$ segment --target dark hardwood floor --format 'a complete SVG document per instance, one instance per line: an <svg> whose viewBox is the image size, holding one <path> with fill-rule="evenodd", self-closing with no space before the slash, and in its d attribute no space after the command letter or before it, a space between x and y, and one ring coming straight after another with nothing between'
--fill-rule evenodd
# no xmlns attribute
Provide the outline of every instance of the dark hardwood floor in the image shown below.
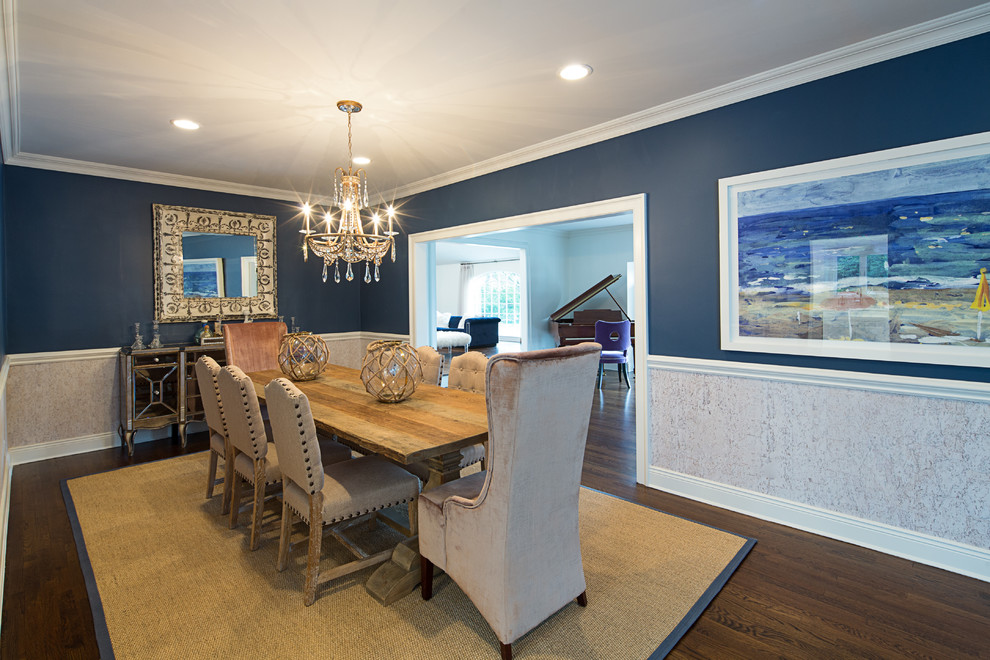
<svg viewBox="0 0 990 660"><path fill-rule="evenodd" d="M990 658L990 584L648 489L635 483L634 396L610 374L602 390L596 393L583 477L583 484L680 516L758 539L758 543L719 594L668 657L673 658ZM206 434L193 434L185 453L172 439L138 444L132 460L122 450L112 449L14 467L0 645L1 658L97 658L91 612L59 484L62 479L206 449Z"/></svg>

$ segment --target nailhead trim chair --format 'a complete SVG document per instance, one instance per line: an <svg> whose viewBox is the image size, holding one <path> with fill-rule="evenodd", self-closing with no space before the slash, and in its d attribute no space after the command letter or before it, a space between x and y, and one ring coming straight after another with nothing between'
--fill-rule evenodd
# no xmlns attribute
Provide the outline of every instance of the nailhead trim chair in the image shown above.
<svg viewBox="0 0 990 660"><path fill-rule="evenodd" d="M581 607L587 604L578 525L578 503L581 474L601 346L592 342L555 349L495 355L487 367L487 397L489 426L488 470L424 491L419 498L419 536L423 600L432 598L434 565L445 571L478 608L498 638L503 658L511 660L513 643L574 599Z"/></svg>
<svg viewBox="0 0 990 660"><path fill-rule="evenodd" d="M223 481L223 492L221 514L228 514L230 506L233 462L225 459L227 455L228 434L219 391L218 377L221 367L214 359L208 356L201 356L194 365L210 438L210 459L208 469L206 499L212 498L216 484ZM219 459L224 459L225 474L222 480L217 480L216 476Z"/></svg>
<svg viewBox="0 0 990 660"><path fill-rule="evenodd" d="M485 394L485 376L488 359L484 354L476 351L470 351L452 358L448 380L448 388L482 394ZM485 468L485 452L483 443L467 447L461 450L463 457L460 465L462 469L481 461L483 471Z"/></svg>
<svg viewBox="0 0 990 660"><path fill-rule="evenodd" d="M332 569L324 574L324 582L385 561L392 555L391 549L370 556L346 538L339 530L350 521L391 506L408 502L410 521L409 536L416 527L417 499L420 488L419 480L408 472L379 456L367 456L323 466L313 418L308 399L296 386L286 379L280 378L268 384L265 389L274 439L281 461L283 485L283 508L277 570L283 571L287 565L293 514L308 525L308 548L304 602L308 606L314 602L320 578L320 559L324 527L330 527L337 538L359 559Z"/></svg>
<svg viewBox="0 0 990 660"><path fill-rule="evenodd" d="M250 378L237 366L229 365L220 370L218 381L227 424L231 460L233 468L231 489L230 528L235 528L238 523L242 481L247 481L254 489L251 530L250 550L256 550L260 542L260 529L266 490L278 491L281 484L281 469L277 448L269 440L254 385ZM331 462L349 461L351 455L350 450L336 442L324 441L326 449L322 459Z"/></svg>
<svg viewBox="0 0 990 660"><path fill-rule="evenodd" d="M440 385L443 371L444 358L442 354L438 352L430 346L421 346L416 348L417 353L421 366L423 375L422 382L432 385Z"/></svg>

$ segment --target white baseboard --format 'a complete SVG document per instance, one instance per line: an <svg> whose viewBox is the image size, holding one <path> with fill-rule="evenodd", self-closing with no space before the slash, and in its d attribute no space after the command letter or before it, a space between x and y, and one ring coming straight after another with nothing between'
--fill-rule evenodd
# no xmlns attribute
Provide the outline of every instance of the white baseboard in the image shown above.
<svg viewBox="0 0 990 660"><path fill-rule="evenodd" d="M122 441L118 433L114 432L101 433L34 444L21 447L13 447L9 451L11 465L17 465L116 447L120 449ZM161 439L169 436L171 432L169 426L162 429L142 430L135 433L134 440L135 444Z"/></svg>
<svg viewBox="0 0 990 660"><path fill-rule="evenodd" d="M907 559L985 581L990 583L990 550L976 547L835 512L655 467L650 467L647 486L673 494L754 517Z"/></svg>

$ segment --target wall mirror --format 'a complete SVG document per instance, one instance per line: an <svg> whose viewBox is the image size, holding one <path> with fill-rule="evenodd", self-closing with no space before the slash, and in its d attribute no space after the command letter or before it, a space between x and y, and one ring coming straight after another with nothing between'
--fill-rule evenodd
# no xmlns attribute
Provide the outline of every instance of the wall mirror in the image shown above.
<svg viewBox="0 0 990 660"><path fill-rule="evenodd" d="M155 204L153 208L155 229L155 318L160 322L179 322L213 320L219 316L225 318L274 318L277 314L275 259L275 230L276 220L275 216L230 212Z"/></svg>

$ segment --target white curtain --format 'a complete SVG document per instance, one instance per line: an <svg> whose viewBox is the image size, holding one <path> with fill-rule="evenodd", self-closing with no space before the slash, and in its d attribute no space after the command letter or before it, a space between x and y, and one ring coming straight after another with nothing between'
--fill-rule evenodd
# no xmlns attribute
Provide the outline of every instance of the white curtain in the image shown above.
<svg viewBox="0 0 990 660"><path fill-rule="evenodd" d="M474 276L474 264L466 263L462 263L460 271L460 286L459 293L460 307L459 314L466 318L474 313L475 310L470 309L470 301L469 297L470 283Z"/></svg>

